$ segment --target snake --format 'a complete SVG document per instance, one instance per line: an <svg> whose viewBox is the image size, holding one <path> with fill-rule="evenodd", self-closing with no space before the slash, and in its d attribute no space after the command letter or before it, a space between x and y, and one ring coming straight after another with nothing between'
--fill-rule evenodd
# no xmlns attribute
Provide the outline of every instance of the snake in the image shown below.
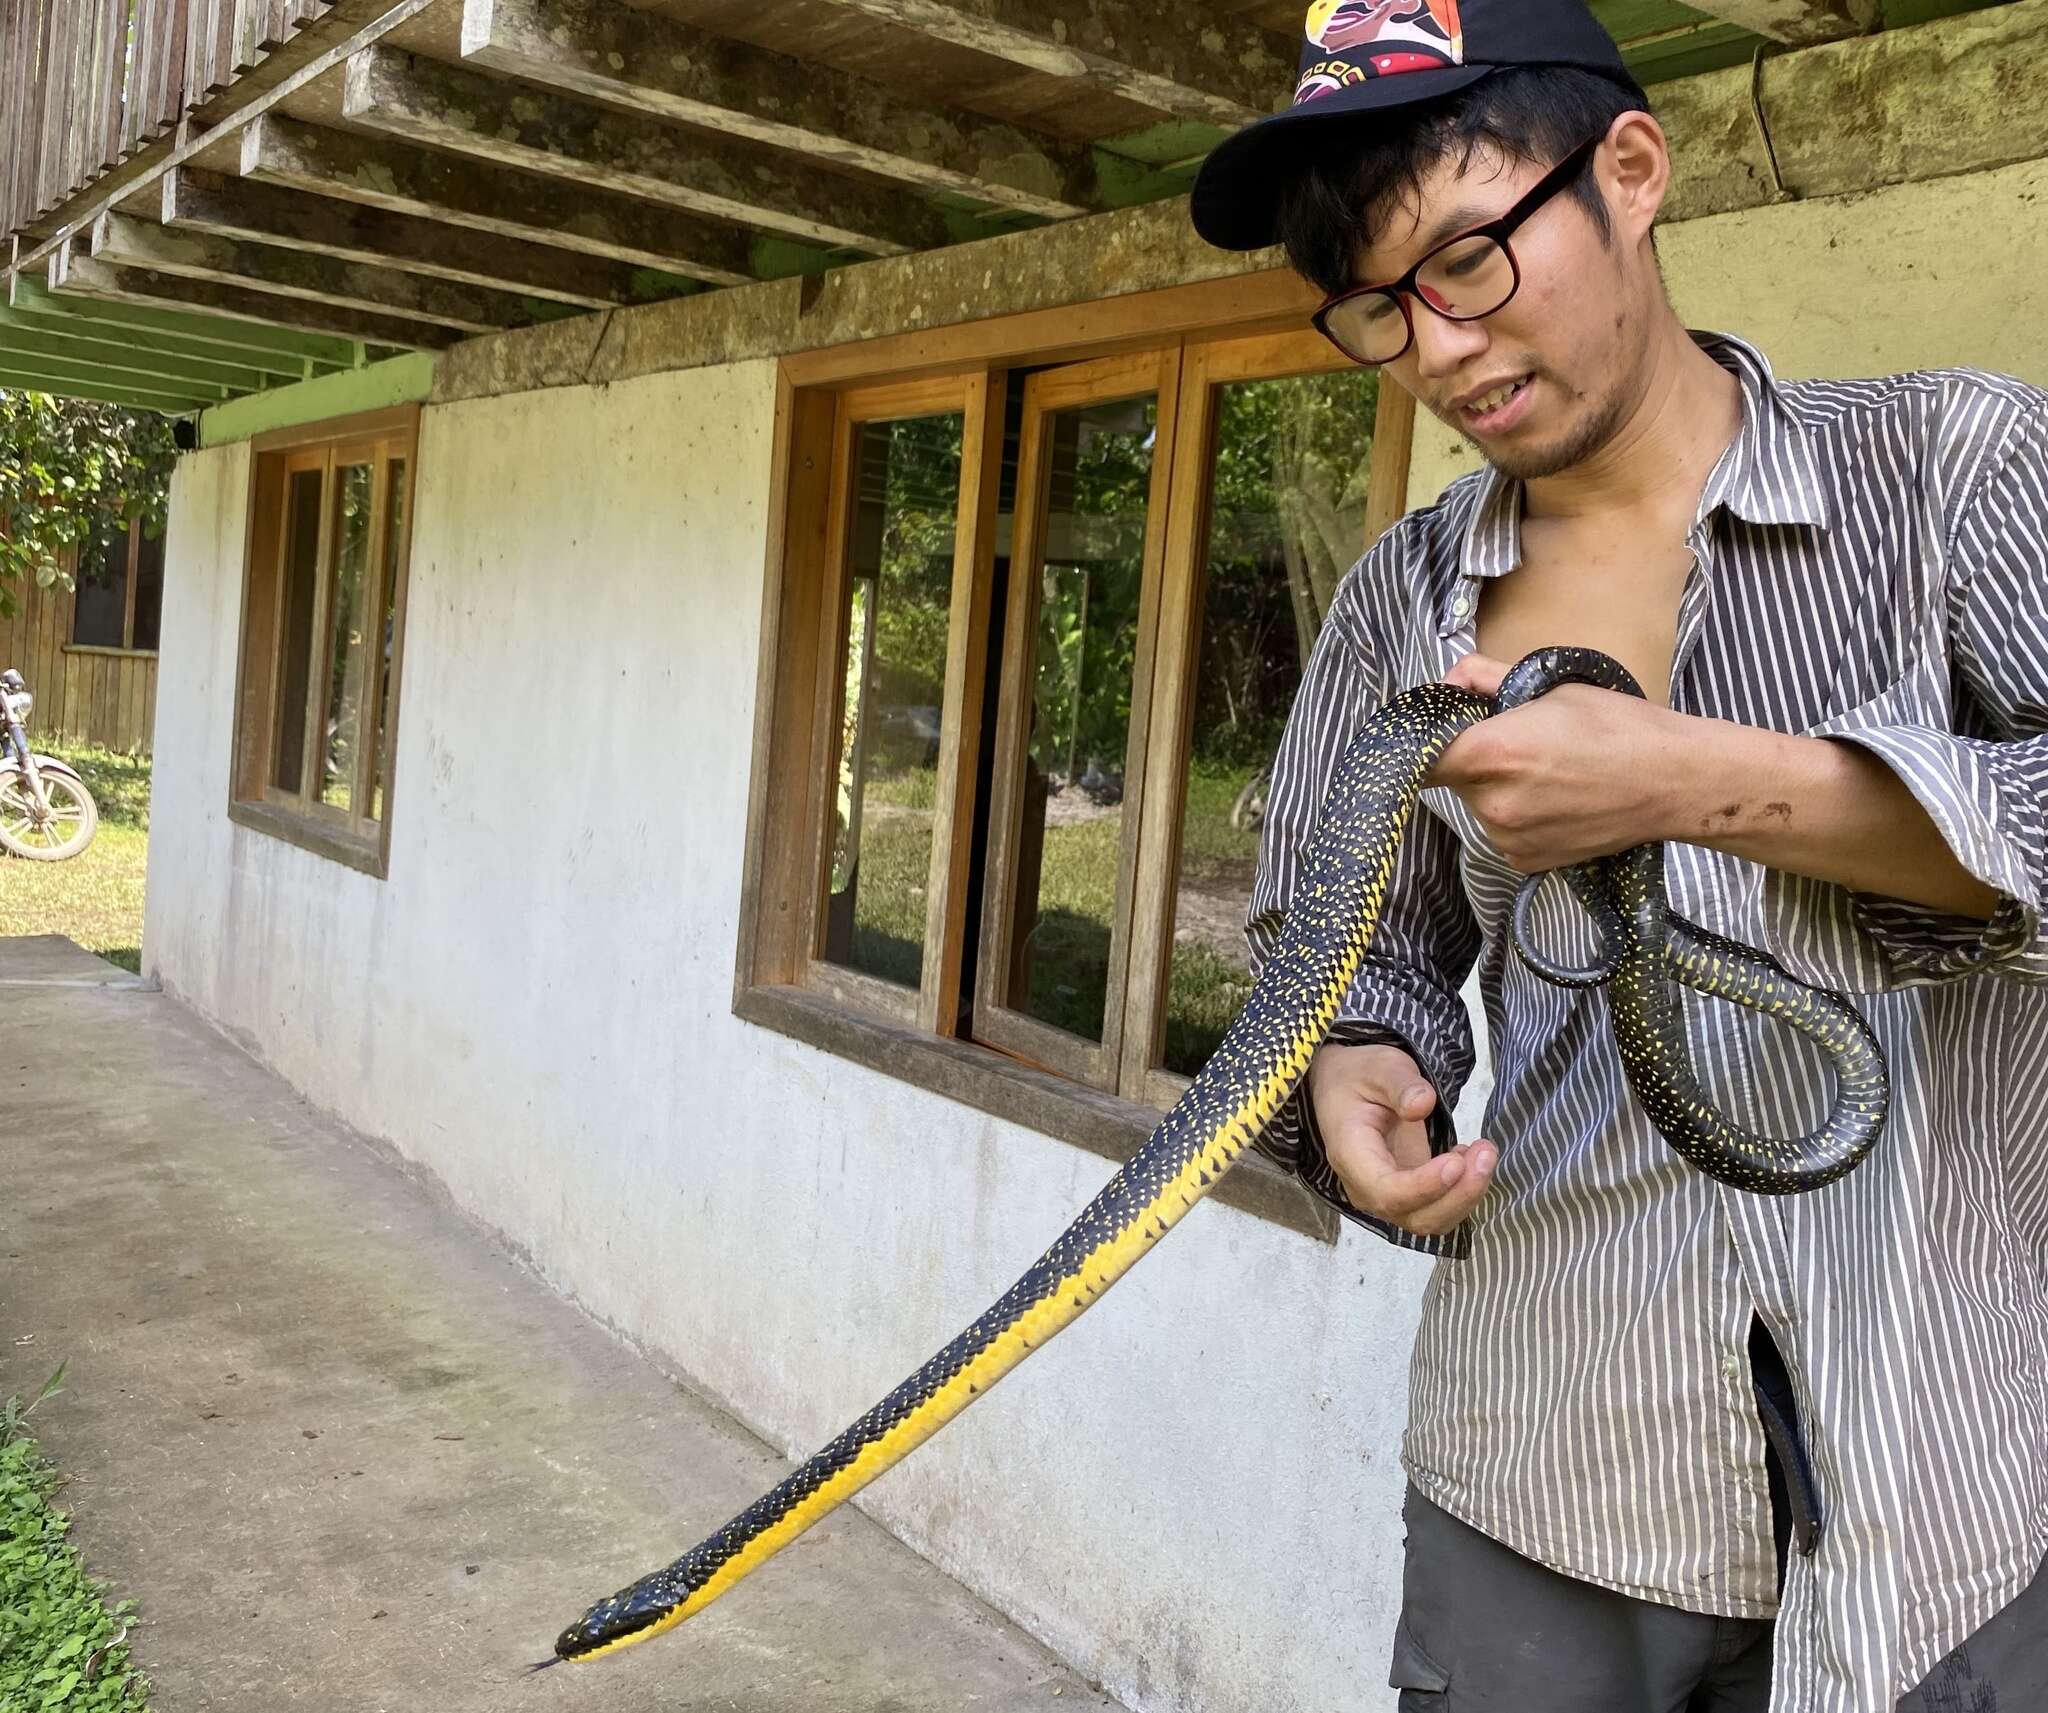
<svg viewBox="0 0 2048 1713"><path fill-rule="evenodd" d="M1355 980L1388 899L1398 847L1436 760L1464 730L1570 681L1641 697L1626 667L1595 649L1550 646L1523 656L1492 695L1445 683L1423 683L1395 693L1354 734L1336 764L1276 942L1241 1009L1204 1065L1150 1135L1034 1264L989 1308L892 1391L754 1503L673 1562L589 1607L535 1668L596 1659L651 1638L694 1616L930 1437L1100 1299L1220 1182L1294 1094ZM1702 1173L1741 1190L1774 1196L1816 1190L1854 1169L1880 1137L1888 1104L1887 1070L1876 1037L1845 997L1800 981L1771 956L1695 925L1666 907L1661 843L1649 843L1559 870L1600 931L1598 961L1579 969L1550 961L1529 936L1530 907L1545 873L1521 881L1508 928L1517 955L1541 978L1569 987L1605 987L1617 1049L1632 1092L1670 1147ZM1690 1068L1678 990L1683 988L1775 1017L1813 1041L1832 1064L1836 1086L1828 1112L1810 1132L1790 1139L1752 1134L1718 1112Z"/></svg>

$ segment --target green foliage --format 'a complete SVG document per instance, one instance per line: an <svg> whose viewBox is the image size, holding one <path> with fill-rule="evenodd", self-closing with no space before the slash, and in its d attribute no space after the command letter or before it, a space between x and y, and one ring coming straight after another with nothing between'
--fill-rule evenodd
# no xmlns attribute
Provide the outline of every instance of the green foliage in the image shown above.
<svg viewBox="0 0 2048 1713"><path fill-rule="evenodd" d="M18 390L0 389L0 617L14 612L14 586L31 579L45 587L62 579L65 549L116 534L138 515L152 538L162 532L175 450L170 420L154 414Z"/></svg>
<svg viewBox="0 0 2048 1713"><path fill-rule="evenodd" d="M59 1481L24 1425L34 1409L61 1390L62 1364L31 1402L11 1397L0 1411L0 1710L17 1713L147 1713L146 1680L133 1670L125 1640L131 1602L107 1608L65 1536L70 1522L49 1503Z"/></svg>

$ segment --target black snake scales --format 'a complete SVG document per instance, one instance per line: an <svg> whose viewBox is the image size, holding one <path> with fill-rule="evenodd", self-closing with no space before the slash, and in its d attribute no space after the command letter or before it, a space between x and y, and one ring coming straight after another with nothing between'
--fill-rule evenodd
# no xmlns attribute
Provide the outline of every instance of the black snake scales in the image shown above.
<svg viewBox="0 0 2048 1713"><path fill-rule="evenodd" d="M1591 650L1551 647L1518 661L1495 698L1436 682L1394 696L1353 739L1337 767L1280 937L1244 1007L1200 1073L1150 1137L1057 1240L997 1302L886 1397L750 1507L673 1563L594 1605L558 1638L553 1662L595 1658L652 1636L693 1615L930 1436L1101 1296L1225 1174L1295 1089L1350 987L1379 918L1399 842L1436 758L1468 727L1570 681L1640 696L1639 686L1615 660ZM1519 955L1543 977L1569 986L1605 985L1618 1051L1634 1096L1674 1149L1700 1170L1740 1189L1775 1195L1819 1188L1851 1170L1873 1146L1884 1124L1888 1078L1875 1038L1844 998L1802 984L1766 955L1690 924L1665 908L1661 845L1647 844L1562 871L1601 931L1601 961L1592 969L1561 969L1528 943L1528 907L1543 876L1529 876L1518 893L1510 932ZM1762 1138L1735 1127L1707 1101L1688 1063L1677 985L1775 1016L1815 1041L1835 1064L1835 1103L1820 1125L1799 1139Z"/></svg>

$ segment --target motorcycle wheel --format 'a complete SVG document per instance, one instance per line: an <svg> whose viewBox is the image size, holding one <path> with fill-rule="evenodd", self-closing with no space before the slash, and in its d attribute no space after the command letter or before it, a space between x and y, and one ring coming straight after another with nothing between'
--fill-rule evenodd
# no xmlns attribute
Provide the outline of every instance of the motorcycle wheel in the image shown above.
<svg viewBox="0 0 2048 1713"><path fill-rule="evenodd" d="M16 768L0 770L0 848L17 856L34 861L60 861L80 855L91 843L97 830L98 812L94 799L82 784L61 774L45 773L41 778L51 814L39 821L26 777Z"/></svg>

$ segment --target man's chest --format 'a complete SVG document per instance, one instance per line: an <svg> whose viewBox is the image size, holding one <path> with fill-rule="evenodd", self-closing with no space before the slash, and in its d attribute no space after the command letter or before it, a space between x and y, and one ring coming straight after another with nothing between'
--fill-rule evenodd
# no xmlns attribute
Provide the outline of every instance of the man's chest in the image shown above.
<svg viewBox="0 0 2048 1713"><path fill-rule="evenodd" d="M1651 700L1668 704L1681 609L1694 558L1688 549L1668 543L1634 552L1573 552L1567 543L1534 546L1515 570L1483 584L1478 602L1472 645L1482 654L1511 664L1535 649L1553 646L1587 647L1609 655L1628 668Z"/></svg>

